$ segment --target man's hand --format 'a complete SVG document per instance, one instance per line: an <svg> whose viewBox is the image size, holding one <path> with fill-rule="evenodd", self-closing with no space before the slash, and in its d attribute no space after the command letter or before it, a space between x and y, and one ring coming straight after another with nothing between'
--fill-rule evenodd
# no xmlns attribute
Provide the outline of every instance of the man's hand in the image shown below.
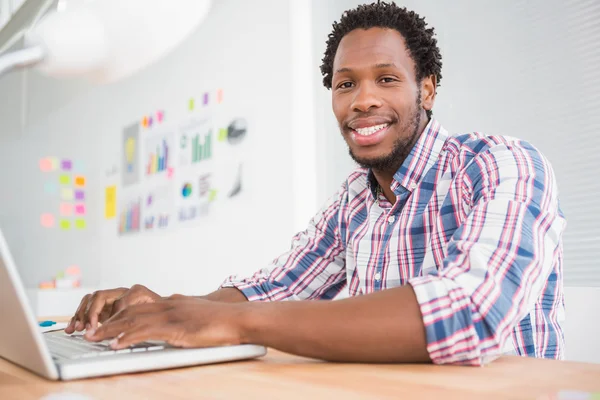
<svg viewBox="0 0 600 400"><path fill-rule="evenodd" d="M107 320L112 316L129 306L138 304L151 303L161 299L159 295L142 285L134 285L130 289L124 288L97 291L91 294L84 296L75 314L70 321L69 325L64 329L67 334L86 329L96 330L99 322L102 323Z"/></svg>
<svg viewBox="0 0 600 400"><path fill-rule="evenodd" d="M185 296L176 295L169 298L148 304L133 305L118 312L105 322L95 331L91 330L86 333L85 338L93 342L112 339L111 348L120 349L148 340L161 340L178 347L206 347L241 344L243 340L242 336L241 321L244 304L235 304L209 301Z"/></svg>

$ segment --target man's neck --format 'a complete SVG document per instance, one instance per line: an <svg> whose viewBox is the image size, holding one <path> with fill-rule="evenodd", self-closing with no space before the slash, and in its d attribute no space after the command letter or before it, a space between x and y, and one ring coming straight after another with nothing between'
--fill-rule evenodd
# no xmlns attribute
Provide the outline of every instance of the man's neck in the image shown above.
<svg viewBox="0 0 600 400"><path fill-rule="evenodd" d="M373 169L372 171L383 193L386 198L390 203L395 204L396 200L396 196L391 188L391 184L395 174L400 167L405 161L406 157L402 158L404 159L398 160L397 166L388 170L379 170ZM419 134L415 139L415 141L412 145L411 150L419 139L423 133L429 122L429 118L425 117L426 118L421 118L419 129Z"/></svg>

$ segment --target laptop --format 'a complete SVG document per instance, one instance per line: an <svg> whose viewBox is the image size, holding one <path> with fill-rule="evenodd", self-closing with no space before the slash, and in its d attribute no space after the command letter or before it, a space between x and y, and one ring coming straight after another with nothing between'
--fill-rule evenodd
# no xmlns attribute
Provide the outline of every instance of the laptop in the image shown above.
<svg viewBox="0 0 600 400"><path fill-rule="evenodd" d="M108 346L108 341L97 343L86 342L81 333L69 335L62 330L43 333L29 305L26 294L3 234L0 229L0 357L5 359L50 380L70 380L146 371L226 362L256 358L266 355L267 349L262 346L249 344L191 349L173 347L164 342L156 341L141 343L122 350L114 351Z"/></svg>

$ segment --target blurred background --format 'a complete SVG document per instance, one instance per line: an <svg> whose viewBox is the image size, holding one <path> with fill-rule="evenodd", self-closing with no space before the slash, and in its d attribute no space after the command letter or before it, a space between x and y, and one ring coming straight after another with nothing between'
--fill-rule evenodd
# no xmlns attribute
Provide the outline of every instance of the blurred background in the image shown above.
<svg viewBox="0 0 600 400"><path fill-rule="evenodd" d="M253 0L215 0L204 22L179 46L160 61L115 84L95 85L83 80L48 78L33 70L15 71L0 79L0 224L37 315L56 315L74 309L82 294L96 289L141 283L162 294L205 294L215 289L229 274L248 275L265 266L289 247L292 235L303 228L322 203L334 193L354 166L332 114L330 92L322 86L319 69L330 27L344 11L363 2L344 0ZM600 2L596 0L507 0L500 2L469 0L411 0L396 2L421 14L436 31L443 58L442 79L433 115L453 134L475 131L513 136L531 141L550 159L556 171L563 210L569 223L564 239L567 359L600 362L600 202L595 198L599 193L600 73L596 72L600 56ZM0 50L20 48L22 40L11 40L7 33L16 20L31 18L36 0L0 0ZM52 7L67 7L69 2L54 1Z"/></svg>

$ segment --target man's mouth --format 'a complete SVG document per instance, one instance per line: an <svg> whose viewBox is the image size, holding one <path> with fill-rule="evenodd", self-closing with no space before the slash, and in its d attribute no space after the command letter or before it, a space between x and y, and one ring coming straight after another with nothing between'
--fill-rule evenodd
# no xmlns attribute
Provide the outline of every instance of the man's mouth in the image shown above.
<svg viewBox="0 0 600 400"><path fill-rule="evenodd" d="M368 147L380 144L384 140L391 125L391 123L380 123L376 125L364 126L368 124L362 122L359 128L356 124L354 128L350 128L350 140L356 145L363 147Z"/></svg>
<svg viewBox="0 0 600 400"><path fill-rule="evenodd" d="M369 136L373 135L389 126L389 123L383 123L385 124L381 124L368 127L353 129L355 132L362 136Z"/></svg>

